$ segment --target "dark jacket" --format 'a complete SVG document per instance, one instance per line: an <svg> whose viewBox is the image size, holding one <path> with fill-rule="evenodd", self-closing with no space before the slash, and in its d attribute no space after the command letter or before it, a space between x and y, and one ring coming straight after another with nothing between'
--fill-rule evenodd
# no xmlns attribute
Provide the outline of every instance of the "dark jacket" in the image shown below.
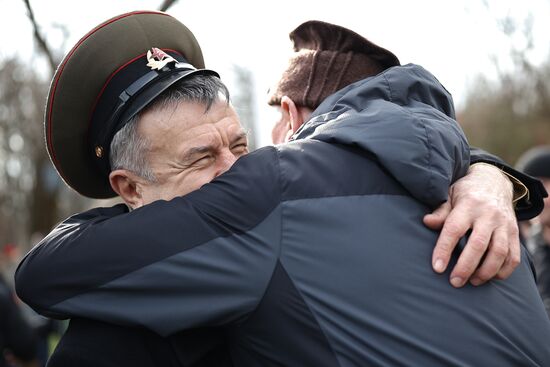
<svg viewBox="0 0 550 367"><path fill-rule="evenodd" d="M168 201L159 201L128 213L124 206L93 210L67 219L26 256L15 277L20 296L38 311L56 317L83 316L111 322L143 326L165 336L192 327L219 326L227 333L232 357L236 366L386 366L405 365L428 366L550 366L550 326L525 257L511 278L481 287L452 288L448 283L449 274L435 275L429 263L438 234L422 225L422 217L446 199L449 185L466 172L469 162L468 144L455 121L451 97L432 75L416 65L390 68L377 76L351 85L325 100L292 143L261 149L238 160L231 170L191 194Z"/></svg>
<svg viewBox="0 0 550 367"><path fill-rule="evenodd" d="M209 330L188 330L169 337L162 337L148 330L139 327L121 326L88 319L73 318L70 322L69 326L57 346L48 363L47 367L183 367L215 367L232 366L230 358L222 340L216 337L222 337L221 333L214 333Z"/></svg>

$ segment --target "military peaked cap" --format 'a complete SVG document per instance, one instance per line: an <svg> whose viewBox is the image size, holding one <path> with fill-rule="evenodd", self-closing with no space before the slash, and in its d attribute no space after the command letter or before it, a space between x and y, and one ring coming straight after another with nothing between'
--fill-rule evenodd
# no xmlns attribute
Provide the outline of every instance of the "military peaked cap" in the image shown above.
<svg viewBox="0 0 550 367"><path fill-rule="evenodd" d="M55 168L66 183L82 195L93 198L107 198L116 196L109 183L110 164L109 160L110 144L115 134L133 117L142 110L160 94L176 82L191 75L200 73L218 76L214 71L205 69L201 49L192 32L178 20L165 13L153 11L137 11L120 15L106 21L94 28L78 41L61 62L52 80L47 101L45 117L45 134L47 149Z"/></svg>

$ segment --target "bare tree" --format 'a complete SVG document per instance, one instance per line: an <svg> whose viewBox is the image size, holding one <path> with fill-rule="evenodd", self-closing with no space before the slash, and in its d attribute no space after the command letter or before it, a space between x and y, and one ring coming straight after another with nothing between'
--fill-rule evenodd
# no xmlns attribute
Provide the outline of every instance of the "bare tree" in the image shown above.
<svg viewBox="0 0 550 367"><path fill-rule="evenodd" d="M161 11L166 11L173 5L178 1L176 0L164 0L160 6L159 9Z"/></svg>
<svg viewBox="0 0 550 367"><path fill-rule="evenodd" d="M27 16L33 28L33 33L39 54L47 60L51 72L45 77L37 74L27 61L11 58L0 60L0 84L10 87L0 89L0 154L3 158L0 164L0 216L1 222L0 243L13 242L23 244L24 250L31 244L29 240L34 233L47 233L55 223L71 209L80 208L83 201L75 200L67 201L68 205L61 198L71 194L56 174L46 152L43 134L43 116L48 86L59 61L40 29L29 0L23 0L27 10Z"/></svg>
<svg viewBox="0 0 550 367"><path fill-rule="evenodd" d="M23 0L26 6L27 10L27 15L32 25L34 38L38 45L40 50L47 59L51 70L51 74L53 75L59 62L54 56L46 40L43 36L37 23L29 0Z"/></svg>
<svg viewBox="0 0 550 367"><path fill-rule="evenodd" d="M540 65L535 65L529 57L534 48L533 26L535 19L534 14L529 14L523 19L517 19L509 16L496 20L496 25L506 37L522 40L511 45L510 56L514 66L512 70L501 69L498 59L494 57L494 64L498 74L498 81L479 79L476 86L470 91L463 111L459 113L459 119L471 144L487 149L498 154L510 163L514 163L522 152L535 145L550 143L550 57Z"/></svg>
<svg viewBox="0 0 550 367"><path fill-rule="evenodd" d="M42 116L47 84L30 68L15 58L1 61L0 74L0 84L11 86L3 89L0 95L0 153L3 158L2 167L0 171L0 185L3 189L0 195L0 208L3 215L3 222L10 224L4 234L3 242L10 241L26 242L29 238L31 233L48 231L54 223L58 220L55 191L47 189L43 180L50 166L45 150L42 135Z"/></svg>

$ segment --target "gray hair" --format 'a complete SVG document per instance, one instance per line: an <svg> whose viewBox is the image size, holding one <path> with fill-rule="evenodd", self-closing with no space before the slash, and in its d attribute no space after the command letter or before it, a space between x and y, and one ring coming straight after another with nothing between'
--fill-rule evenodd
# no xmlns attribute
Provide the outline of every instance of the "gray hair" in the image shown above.
<svg viewBox="0 0 550 367"><path fill-rule="evenodd" d="M110 144L110 160L111 170L126 169L151 182L155 182L156 178L149 166L147 159L150 143L147 137L141 136L138 131L138 124L141 114L147 110L165 109L181 102L198 102L205 105L205 114L216 101L224 99L229 104L230 98L228 89L219 78L212 75L197 74L176 83L158 96L152 103L128 121L125 126L116 133Z"/></svg>

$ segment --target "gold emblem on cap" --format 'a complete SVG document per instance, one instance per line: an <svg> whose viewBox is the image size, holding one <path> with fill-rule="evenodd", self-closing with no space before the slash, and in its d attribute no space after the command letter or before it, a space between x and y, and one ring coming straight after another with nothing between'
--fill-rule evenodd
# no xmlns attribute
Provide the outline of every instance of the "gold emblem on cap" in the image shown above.
<svg viewBox="0 0 550 367"><path fill-rule="evenodd" d="M176 63L178 61L163 51L157 48L153 48L147 52L147 58L148 62L147 65L153 70L160 70L169 63L172 62Z"/></svg>
<svg viewBox="0 0 550 367"><path fill-rule="evenodd" d="M96 146L95 149L95 153L98 158L101 158L103 155L103 148L100 146Z"/></svg>

